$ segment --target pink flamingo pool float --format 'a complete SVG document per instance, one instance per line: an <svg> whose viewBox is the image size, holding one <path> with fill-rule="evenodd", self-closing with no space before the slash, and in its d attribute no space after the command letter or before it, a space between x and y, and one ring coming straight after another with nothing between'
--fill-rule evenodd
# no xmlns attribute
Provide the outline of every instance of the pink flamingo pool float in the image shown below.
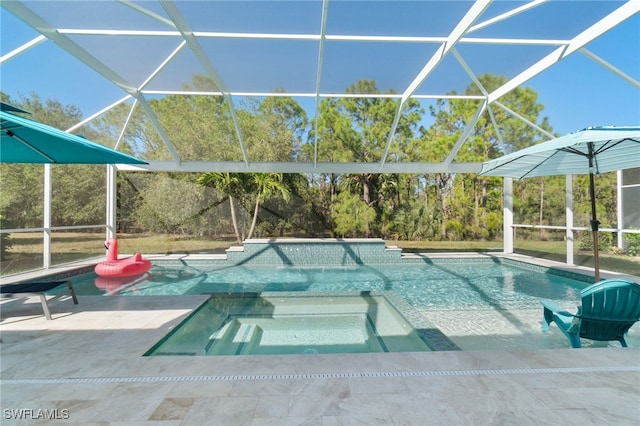
<svg viewBox="0 0 640 426"><path fill-rule="evenodd" d="M143 258L141 254L137 253L130 257L118 259L118 246L116 238L113 238L106 241L105 246L108 250L106 261L98 263L95 268L95 272L100 276L113 277L124 277L138 275L145 273L151 268L151 262L147 259Z"/></svg>

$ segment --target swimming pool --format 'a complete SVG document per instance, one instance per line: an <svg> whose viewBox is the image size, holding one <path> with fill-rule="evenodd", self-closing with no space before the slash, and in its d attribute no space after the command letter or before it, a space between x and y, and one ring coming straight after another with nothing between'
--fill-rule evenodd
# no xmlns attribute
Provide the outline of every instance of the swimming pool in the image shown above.
<svg viewBox="0 0 640 426"><path fill-rule="evenodd" d="M207 293L233 293L279 291L322 292L343 291L394 291L414 306L426 309L451 310L462 310L491 308L502 309L519 309L538 304L540 298L560 301L576 300L581 289L589 285L589 277L561 275L560 271L532 266L519 262L499 261L487 259L456 259L452 262L447 260L398 264L338 266L218 265L214 262L199 261L185 262L155 262L149 274L140 278L120 281L101 278L92 273L71 277L77 293L81 295L104 294L126 296L202 294Z"/></svg>
<svg viewBox="0 0 640 426"><path fill-rule="evenodd" d="M350 297L367 292L383 295L400 314L428 346L427 350L458 350L568 348L568 340L554 327L547 333L542 333L540 299L550 299L573 312L578 301L580 290L592 283L592 277L559 269L549 268L505 257L487 256L454 257L404 256L396 249L387 249L383 241L373 240L287 241L256 240L246 243L241 249L229 249L226 257L207 260L181 259L154 261L149 273L132 281L105 280L91 272L69 277L58 277L72 280L79 295L154 296L196 294L211 294L218 300L221 295L276 294L303 295L307 297ZM219 328L225 328L225 321L232 322L237 329L231 339L232 347L220 351L244 352L232 341L259 333L277 335L273 330L286 327L288 319L272 316L266 321L252 317L250 321L232 315L218 324ZM354 325L342 331L346 335L361 335L374 340L382 338L366 328L377 328L371 317L357 313L358 318L342 316L340 320ZM630 329L628 340L631 346L640 346L640 326ZM584 348L607 346L606 342L587 342L583 343ZM326 325L335 323L335 317L316 317ZM216 330L207 330L206 339L215 336ZM327 335L320 326L314 336ZM247 342L247 347L255 346L251 337ZM317 345L332 345L330 340ZM211 348L212 341L203 346ZM348 316L355 312L343 312Z"/></svg>

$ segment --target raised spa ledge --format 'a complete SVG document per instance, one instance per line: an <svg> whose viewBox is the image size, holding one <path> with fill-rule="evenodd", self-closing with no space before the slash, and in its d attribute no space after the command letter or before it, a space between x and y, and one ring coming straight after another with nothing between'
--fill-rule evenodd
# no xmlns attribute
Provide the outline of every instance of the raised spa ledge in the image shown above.
<svg viewBox="0 0 640 426"><path fill-rule="evenodd" d="M244 241L243 246L230 247L226 252L228 261L233 264L272 265L287 265L308 266L317 265L346 266L364 264L381 264L398 263L401 259L401 249L394 247L386 247L384 240L376 238L367 239L361 238L312 238L273 238L271 239L249 239Z"/></svg>

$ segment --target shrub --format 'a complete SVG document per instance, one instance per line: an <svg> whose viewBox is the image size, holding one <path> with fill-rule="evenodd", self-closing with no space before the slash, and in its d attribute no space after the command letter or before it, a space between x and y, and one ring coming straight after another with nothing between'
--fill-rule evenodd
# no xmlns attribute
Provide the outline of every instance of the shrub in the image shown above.
<svg viewBox="0 0 640 426"><path fill-rule="evenodd" d="M465 237L467 237L475 240L482 239L480 240L485 240L489 235L489 231L486 229L480 226L479 226L470 225L465 227Z"/></svg>
<svg viewBox="0 0 640 426"><path fill-rule="evenodd" d="M623 239L627 245L626 252L631 256L640 256L640 234L628 234L623 234Z"/></svg>
<svg viewBox="0 0 640 426"><path fill-rule="evenodd" d="M8 253L12 246L12 242L10 234L6 233L2 233L0 236L0 260L6 260L8 257L9 253ZM0 229L5 228L5 219L3 215L0 215Z"/></svg>
<svg viewBox="0 0 640 426"><path fill-rule="evenodd" d="M585 251L593 251L593 236L591 231L585 231L580 233L580 238L579 249ZM612 234L608 232L599 232L598 237L598 241L599 251L606 251L612 246L613 240Z"/></svg>
<svg viewBox="0 0 640 426"><path fill-rule="evenodd" d="M463 236L464 225L459 221L455 219L452 219L447 222L446 226L446 230L448 235L449 240L462 240Z"/></svg>

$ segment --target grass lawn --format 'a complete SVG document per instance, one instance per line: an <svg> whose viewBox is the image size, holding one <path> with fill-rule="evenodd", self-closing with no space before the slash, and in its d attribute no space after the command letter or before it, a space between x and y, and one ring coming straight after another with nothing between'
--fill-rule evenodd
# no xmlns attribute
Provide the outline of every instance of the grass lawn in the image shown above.
<svg viewBox="0 0 640 426"><path fill-rule="evenodd" d="M237 244L234 237L206 238L197 238L189 236L172 235L118 234L119 253L130 254L135 252L161 254L182 253L194 254L203 253L224 253L226 249ZM61 264L94 257L104 256L104 233L56 232L52 237L52 264ZM42 267L43 238L41 233L16 233L11 235L11 245L7 259L1 262L0 273L6 275ZM386 245L400 247L406 252L481 252L502 250L502 243L494 241L399 241L387 240ZM516 252L541 258L565 262L565 243L561 241L539 241L523 238L516 241ZM602 252L600 256L600 268L634 275L640 275L640 257L633 257ZM593 267L593 255L589 252L575 252L574 260L577 265Z"/></svg>

